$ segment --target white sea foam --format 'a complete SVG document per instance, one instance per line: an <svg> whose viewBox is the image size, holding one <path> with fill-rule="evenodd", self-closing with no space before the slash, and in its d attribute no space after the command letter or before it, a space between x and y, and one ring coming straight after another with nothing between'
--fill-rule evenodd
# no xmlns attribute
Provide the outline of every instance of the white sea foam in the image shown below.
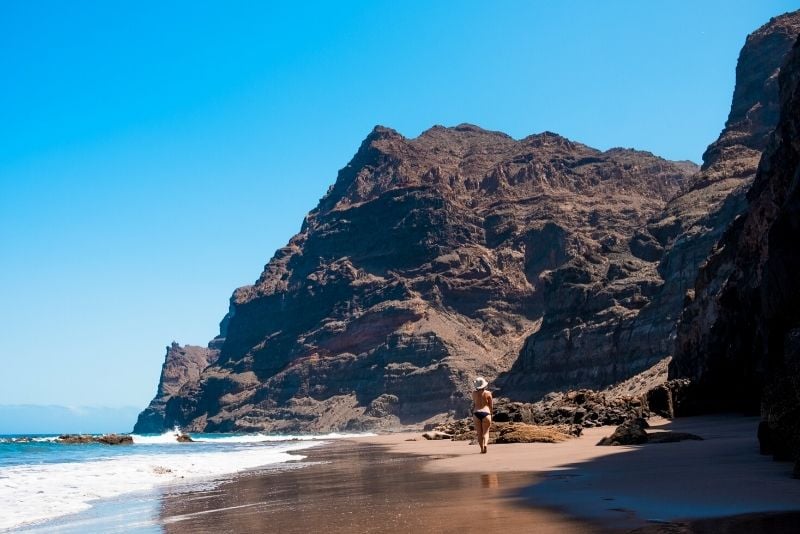
<svg viewBox="0 0 800 534"><path fill-rule="evenodd" d="M30 437L20 436L18 437L12 437L0 438L0 444L13 443L18 443L33 442L38 443L55 442L58 438L58 436L34 437Z"/></svg>
<svg viewBox="0 0 800 534"><path fill-rule="evenodd" d="M135 445L145 444L143 445L154 444L162 445L167 444L178 444L177 438L181 433L178 429L165 432L159 435L151 436L132 434L132 436Z"/></svg>
<svg viewBox="0 0 800 534"><path fill-rule="evenodd" d="M300 459L305 457L289 453L314 446L319 443L308 442L302 443L293 442L262 447L238 447L233 450L202 451L202 446L198 446L196 451L188 448L180 454L153 454L135 452L111 458L76 462L19 465L0 469L0 531L11 528L85 510L93 500L115 497L126 493L146 491L165 484L177 484L205 479L210 480L228 474L248 469Z"/></svg>
<svg viewBox="0 0 800 534"><path fill-rule="evenodd" d="M298 441L314 441L349 438L375 435L376 434L364 433L353 434L343 433L334 433L319 435L270 435L258 433L257 434L235 435L226 435L212 436L208 435L192 436L193 441L198 442L229 444L242 443L240 444L252 443ZM139 445L156 444L160 445L178 443L176 438L180 432L176 430L174 431L168 431L160 435L155 436L133 435L134 444Z"/></svg>

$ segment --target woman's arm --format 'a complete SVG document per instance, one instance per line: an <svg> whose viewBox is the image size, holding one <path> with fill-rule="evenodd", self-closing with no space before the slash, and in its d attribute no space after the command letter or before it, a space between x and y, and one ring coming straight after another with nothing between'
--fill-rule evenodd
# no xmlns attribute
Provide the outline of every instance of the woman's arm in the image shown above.
<svg viewBox="0 0 800 534"><path fill-rule="evenodd" d="M488 397L488 406L491 414L492 413L493 415L493 397L491 393L487 391Z"/></svg>

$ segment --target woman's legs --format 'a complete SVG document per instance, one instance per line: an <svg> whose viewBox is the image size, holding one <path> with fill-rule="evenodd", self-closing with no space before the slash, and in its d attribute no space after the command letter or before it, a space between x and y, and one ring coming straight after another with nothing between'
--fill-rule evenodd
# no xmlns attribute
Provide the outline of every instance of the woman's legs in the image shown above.
<svg viewBox="0 0 800 534"><path fill-rule="evenodd" d="M475 429L476 441L482 452L483 450L482 422L481 419L473 415Z"/></svg>
<svg viewBox="0 0 800 534"><path fill-rule="evenodd" d="M481 448L483 453L487 452L489 435L489 431L491 424L491 416L486 416L481 422L482 444Z"/></svg>

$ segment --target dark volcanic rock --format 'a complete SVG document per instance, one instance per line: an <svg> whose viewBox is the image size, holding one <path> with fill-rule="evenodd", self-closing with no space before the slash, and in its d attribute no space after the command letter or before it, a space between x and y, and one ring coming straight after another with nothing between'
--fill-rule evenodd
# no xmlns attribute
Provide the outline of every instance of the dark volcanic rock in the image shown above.
<svg viewBox="0 0 800 534"><path fill-rule="evenodd" d="M657 214L686 181L693 167L632 150L616 149L602 152L547 132L517 141L503 134L464 124L453 128L435 127L410 140L387 128L376 127L289 244L277 252L255 284L237 289L233 296L218 360L203 371L198 381L163 399L143 419L148 429L178 424L194 431L317 431L380 428L468 414L470 383L476 374L492 378L509 369L525 340L549 314L579 310L575 320L603 312L610 320L640 308L649 291L656 265L634 257L627 244L636 230ZM591 310L584 304L590 287L604 283L610 270L618 277ZM617 371L598 373L597 383L626 374L623 365Z"/></svg>
<svg viewBox="0 0 800 534"><path fill-rule="evenodd" d="M631 254L609 253L601 270L569 262L547 275L543 298L550 302L540 329L529 337L519 359L509 373L502 390L503 394L521 400L534 400L549 391L583 387L599 389L626 378L673 354L678 319L702 263L727 227L746 207L744 196L754 177L759 159L777 122L778 112L777 72L800 30L800 14L792 13L774 19L748 37L739 57L733 101L727 123L719 138L705 151L701 172L686 185L683 190L624 243L611 246L614 250L630 250Z"/></svg>
<svg viewBox="0 0 800 534"><path fill-rule="evenodd" d="M618 426L612 435L602 439L596 444L602 446L634 445L646 443L648 440L647 434L644 428L646 427L641 420L636 419L628 421Z"/></svg>
<svg viewBox="0 0 800 534"><path fill-rule="evenodd" d="M596 444L599 446L611 446L649 444L672 443L689 440L703 440L703 438L694 434L682 432L659 431L653 432L647 432L645 429L649 427L648 423L643 419L632 419L625 422L617 428L611 436L602 439Z"/></svg>
<svg viewBox="0 0 800 534"><path fill-rule="evenodd" d="M66 434L64 435L60 435L56 440L57 442L67 444L81 444L92 443L95 441L95 437L88 435L84 435Z"/></svg>
<svg viewBox="0 0 800 534"><path fill-rule="evenodd" d="M112 434L107 434L95 439L96 442L104 444L109 445L133 444L133 440L132 436L128 435Z"/></svg>
<svg viewBox="0 0 800 534"><path fill-rule="evenodd" d="M173 396L177 396L184 386L189 390L196 387L201 373L206 367L215 361L219 353L216 349L188 345L182 346L174 342L167 349L156 396L150 404L139 416L133 431L137 433L157 433L173 427L177 422L165 418L166 404Z"/></svg>
<svg viewBox="0 0 800 534"><path fill-rule="evenodd" d="M782 459L800 459L800 290L800 146L800 51L796 43L780 73L780 120L760 163L757 176L747 195L748 211L728 229L698 277L695 289L695 299L685 311L679 328L678 349L671 370L671 375L692 378L696 412L726 409L760 410L765 423L759 430L763 449Z"/></svg>

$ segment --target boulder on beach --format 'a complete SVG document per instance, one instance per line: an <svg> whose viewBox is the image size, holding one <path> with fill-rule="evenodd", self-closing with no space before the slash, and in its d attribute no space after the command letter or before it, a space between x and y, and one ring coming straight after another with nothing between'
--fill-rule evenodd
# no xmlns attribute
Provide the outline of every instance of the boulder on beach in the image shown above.
<svg viewBox="0 0 800 534"><path fill-rule="evenodd" d="M603 446L612 445L616 446L621 445L630 445L643 444L648 441L648 436L644 429L647 423L640 419L633 419L620 424L611 436L601 439L597 445Z"/></svg>
<svg viewBox="0 0 800 534"><path fill-rule="evenodd" d="M672 443L687 440L702 440L703 438L694 434L683 432L660 431L656 432L647 432L644 430L650 426L644 419L637 418L625 422L617 428L613 434L600 440L596 445L603 446L638 445L648 443Z"/></svg>

